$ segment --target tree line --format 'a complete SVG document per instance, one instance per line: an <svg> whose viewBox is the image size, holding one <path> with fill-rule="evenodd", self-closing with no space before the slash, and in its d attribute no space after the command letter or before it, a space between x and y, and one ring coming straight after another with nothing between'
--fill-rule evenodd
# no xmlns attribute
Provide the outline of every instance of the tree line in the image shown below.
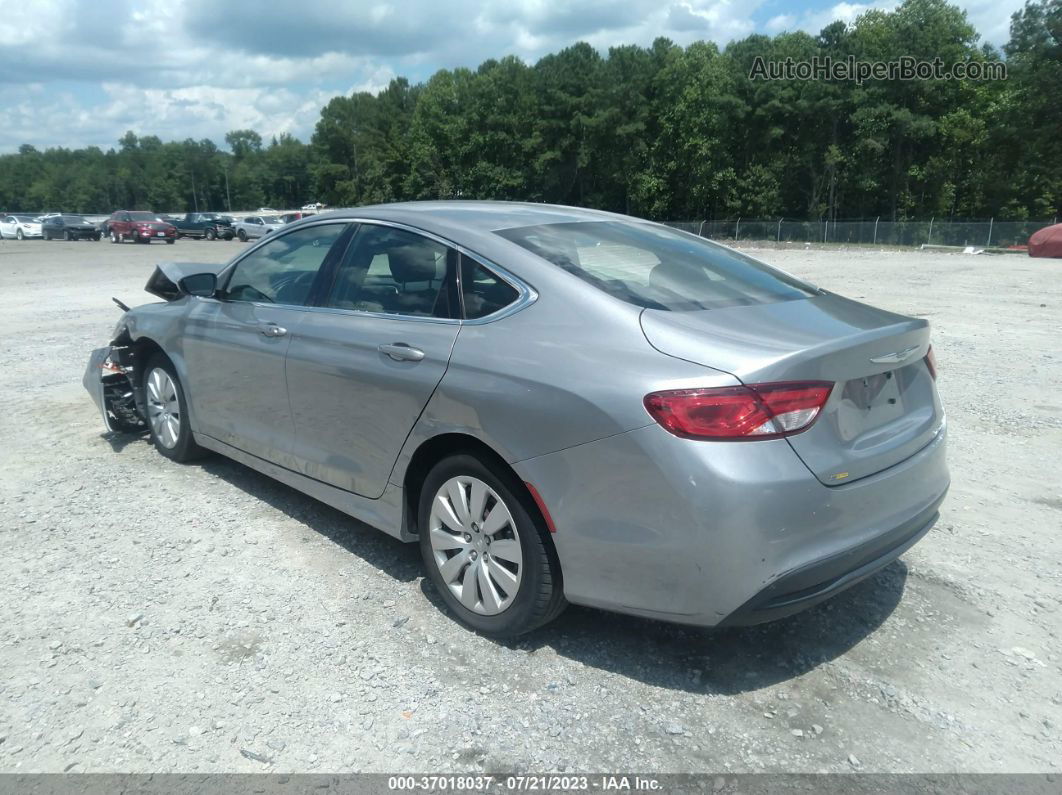
<svg viewBox="0 0 1062 795"><path fill-rule="evenodd" d="M1049 219L1062 209L1062 0L1031 0L1012 17L1009 40L1001 53L980 40L962 10L942 0L908 0L892 11L869 10L850 25L835 21L815 36L803 32L750 36L721 48L706 41L683 47L661 38L648 47L618 46L603 54L582 42L528 65L514 56L485 62L476 69L439 70L421 85L397 77L383 91L335 97L324 107L308 144L286 134L265 142L253 129L229 132L223 150L210 140L169 142L128 132L113 150L21 147L17 154L0 156L0 209L107 213L116 207L163 211L246 209L264 205L289 208L314 200L340 207L411 199L474 198L538 201L596 207L655 219L770 218L952 218ZM872 62L908 57L944 63L1006 61L1006 80L831 81L751 79L753 61L810 61L816 56Z"/></svg>

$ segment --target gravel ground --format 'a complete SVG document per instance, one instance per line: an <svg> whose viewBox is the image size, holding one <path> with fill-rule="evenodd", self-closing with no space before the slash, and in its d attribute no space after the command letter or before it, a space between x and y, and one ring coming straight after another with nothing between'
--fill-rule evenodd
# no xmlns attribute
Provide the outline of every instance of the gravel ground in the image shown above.
<svg viewBox="0 0 1062 795"><path fill-rule="evenodd" d="M936 530L878 577L805 614L758 628L705 632L573 608L549 628L510 644L477 637L445 616L422 579L416 547L403 545L251 470L218 457L182 467L158 456L145 440L106 435L80 380L89 350L104 343L119 315L109 297L138 303L152 263L159 259L224 260L241 249L238 243L180 241L176 247L6 241L0 247L0 383L6 409L0 417L0 771L595 771L1053 771L1062 766L1062 566L1062 262L1021 257L797 249L762 252L766 259L846 295L932 320L950 426L953 487Z"/></svg>

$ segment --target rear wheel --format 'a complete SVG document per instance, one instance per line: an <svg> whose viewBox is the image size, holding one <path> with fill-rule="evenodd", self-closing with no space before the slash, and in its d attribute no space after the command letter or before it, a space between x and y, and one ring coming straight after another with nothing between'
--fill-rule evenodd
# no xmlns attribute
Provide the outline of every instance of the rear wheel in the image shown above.
<svg viewBox="0 0 1062 795"><path fill-rule="evenodd" d="M559 563L543 523L522 484L508 473L496 473L478 458L466 453L444 459L431 470L422 486L418 517L420 548L429 577L449 609L466 625L489 636L506 637L526 633L554 619L565 608Z"/></svg>
<svg viewBox="0 0 1062 795"><path fill-rule="evenodd" d="M247 242L247 237L246 232L242 229L240 229L237 234L237 236L241 242Z"/></svg>
<svg viewBox="0 0 1062 795"><path fill-rule="evenodd" d="M186 398L172 363L164 355L158 354L149 360L145 372L143 387L150 436L157 451L164 456L178 462L185 462L201 456L204 451L193 439L188 420Z"/></svg>
<svg viewBox="0 0 1062 795"><path fill-rule="evenodd" d="M168 238L166 241L167 244L171 244L171 245L175 243L175 238Z"/></svg>

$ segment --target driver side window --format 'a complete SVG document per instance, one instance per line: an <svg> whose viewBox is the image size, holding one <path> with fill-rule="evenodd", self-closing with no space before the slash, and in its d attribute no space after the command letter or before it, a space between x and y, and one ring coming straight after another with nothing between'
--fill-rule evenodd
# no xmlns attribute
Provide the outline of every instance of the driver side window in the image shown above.
<svg viewBox="0 0 1062 795"><path fill-rule="evenodd" d="M336 241L348 226L344 222L303 228L275 239L254 251L237 263L229 279L225 294L226 300L235 301L271 303L297 306L305 304L318 271Z"/></svg>

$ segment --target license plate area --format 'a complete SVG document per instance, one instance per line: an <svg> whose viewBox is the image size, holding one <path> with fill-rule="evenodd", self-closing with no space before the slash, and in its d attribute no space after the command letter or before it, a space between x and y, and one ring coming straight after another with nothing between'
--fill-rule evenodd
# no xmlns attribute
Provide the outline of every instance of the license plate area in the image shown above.
<svg viewBox="0 0 1062 795"><path fill-rule="evenodd" d="M851 438L866 430L886 424L900 417L905 413L900 384L904 374L901 369L850 380L845 383L841 398L847 410L840 414L841 422L850 426L841 428L842 435L846 438Z"/></svg>

